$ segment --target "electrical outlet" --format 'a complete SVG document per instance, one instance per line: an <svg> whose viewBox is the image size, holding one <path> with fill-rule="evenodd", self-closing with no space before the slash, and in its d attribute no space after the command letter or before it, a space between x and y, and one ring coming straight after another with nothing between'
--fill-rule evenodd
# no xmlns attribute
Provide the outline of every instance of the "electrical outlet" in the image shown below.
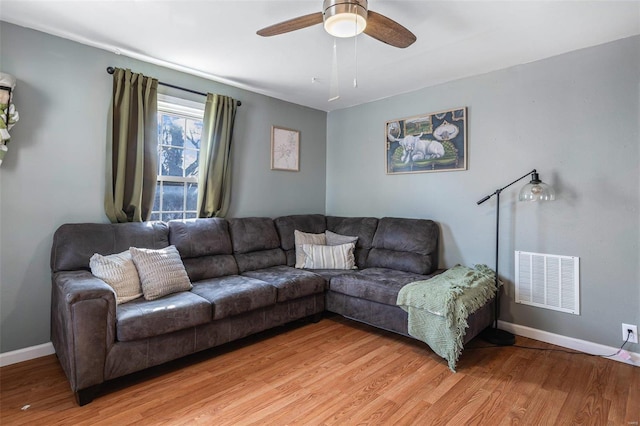
<svg viewBox="0 0 640 426"><path fill-rule="evenodd" d="M637 326L635 325L626 324L622 323L622 329L623 341L627 341L627 337L629 338L628 343L638 343L638 335ZM628 330L631 330L632 334L628 337Z"/></svg>

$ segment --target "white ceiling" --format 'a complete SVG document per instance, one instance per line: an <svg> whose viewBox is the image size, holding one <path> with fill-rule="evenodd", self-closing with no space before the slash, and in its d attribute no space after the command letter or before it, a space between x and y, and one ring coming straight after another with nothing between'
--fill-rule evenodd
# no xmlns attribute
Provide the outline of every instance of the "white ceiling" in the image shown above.
<svg viewBox="0 0 640 426"><path fill-rule="evenodd" d="M328 102L333 40L320 25L266 39L255 34L260 28L298 16L322 10L322 0L196 1L121 0L116 1L0 0L0 19L9 22L136 58L325 111L343 108L465 77L504 68L635 35L640 33L640 1L518 1L431 1L369 0L369 8L402 24L417 36L417 42L405 49L390 47L363 34L357 38L357 68L354 59L354 39L338 39L338 58L340 99ZM357 69L358 88L352 84Z"/></svg>

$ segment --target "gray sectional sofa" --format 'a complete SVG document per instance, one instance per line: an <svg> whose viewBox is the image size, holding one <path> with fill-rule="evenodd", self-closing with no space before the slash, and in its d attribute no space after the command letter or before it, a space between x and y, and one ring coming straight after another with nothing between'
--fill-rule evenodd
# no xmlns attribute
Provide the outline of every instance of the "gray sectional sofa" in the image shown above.
<svg viewBox="0 0 640 426"><path fill-rule="evenodd" d="M396 297L402 285L427 278L438 272L438 226L433 221L401 218L339 217L312 214L269 218L201 219L182 221L112 224L64 224L55 232L51 255L52 284L51 337L57 355L80 405L90 402L103 382L303 318L320 319L325 310L387 330L407 335L407 313L396 305ZM106 255L125 251L131 247L161 249L171 245L177 248L192 285L191 290L174 293L155 300L140 298L117 306L113 288L90 273L89 260L95 253ZM355 249L356 270L308 270L295 268L294 230L309 233L322 233L328 230L338 234L358 237ZM465 343L491 324L491 309L488 303L469 317Z"/></svg>

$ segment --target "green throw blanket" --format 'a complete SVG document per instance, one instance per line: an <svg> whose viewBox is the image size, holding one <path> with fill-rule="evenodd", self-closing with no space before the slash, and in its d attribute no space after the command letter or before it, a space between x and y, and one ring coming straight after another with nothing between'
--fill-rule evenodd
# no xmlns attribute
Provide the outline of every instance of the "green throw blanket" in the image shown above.
<svg viewBox="0 0 640 426"><path fill-rule="evenodd" d="M485 265L476 265L474 269L460 265L456 265L450 269L428 280L414 282L406 285L400 291L397 298L397 305L408 312L408 330L410 335L428 344L434 352L447 360L450 369L455 372L455 367L463 348L463 337L468 326L467 320L468 316L484 305L495 293L495 272Z"/></svg>

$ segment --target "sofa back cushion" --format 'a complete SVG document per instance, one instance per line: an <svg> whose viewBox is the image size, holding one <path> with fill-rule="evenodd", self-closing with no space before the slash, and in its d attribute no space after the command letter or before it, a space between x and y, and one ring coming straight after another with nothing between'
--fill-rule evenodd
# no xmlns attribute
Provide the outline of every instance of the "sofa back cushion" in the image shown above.
<svg viewBox="0 0 640 426"><path fill-rule="evenodd" d="M238 274L238 268L234 257L228 222L221 218L204 218L181 221L173 220L168 222L170 244L175 245L179 252L190 280L195 282L205 279Z"/></svg>
<svg viewBox="0 0 640 426"><path fill-rule="evenodd" d="M229 227L233 249L234 256L240 273L248 271L267 268L286 264L286 257L284 251L280 248L281 243L274 222L271 218L250 217L246 218L237 218L229 220Z"/></svg>
<svg viewBox="0 0 640 426"><path fill-rule="evenodd" d="M52 272L79 270L90 270L89 263L90 258L96 253L103 255L108 255L125 251L132 247L156 249L161 249L169 245L167 224L161 222L134 222L130 223L105 224L101 223L82 223L61 225L54 234L50 262Z"/></svg>
<svg viewBox="0 0 640 426"><path fill-rule="evenodd" d="M323 233L326 229L326 223L325 216L320 214L308 214L304 215L298 215L282 216L273 220L280 238L281 243L281 247L285 252L288 266L294 266L296 262L295 244L294 231L298 230L305 233L318 234Z"/></svg>
<svg viewBox="0 0 640 426"><path fill-rule="evenodd" d="M439 230L437 224L431 220L419 219L391 218L381 218L379 222L373 241L373 245L366 262L367 267L379 267L388 268L421 274L429 274L435 271L438 265L438 240Z"/></svg>
<svg viewBox="0 0 640 426"><path fill-rule="evenodd" d="M341 235L359 237L356 243L355 254L354 252L357 268L364 268L366 265L366 260L370 251L378 223L378 219L371 217L344 217L326 216L327 230Z"/></svg>

